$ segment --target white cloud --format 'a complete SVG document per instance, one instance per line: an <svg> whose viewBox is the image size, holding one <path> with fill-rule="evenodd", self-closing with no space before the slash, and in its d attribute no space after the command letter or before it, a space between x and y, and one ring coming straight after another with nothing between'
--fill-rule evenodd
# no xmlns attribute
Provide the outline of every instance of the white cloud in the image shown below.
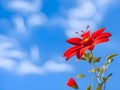
<svg viewBox="0 0 120 90"><path fill-rule="evenodd" d="M33 14L35 13L31 14L30 14L26 19L19 15L13 16L14 30L16 32L22 34L29 34L27 33L31 31L30 30L37 26L41 26L45 24L47 20L47 17L42 13Z"/></svg>
<svg viewBox="0 0 120 90"><path fill-rule="evenodd" d="M97 6L103 8L101 9L106 9L103 7L106 7L110 4L114 2L114 0L97 0Z"/></svg>
<svg viewBox="0 0 120 90"><path fill-rule="evenodd" d="M73 71L73 67L71 65L63 63L58 63L51 61L47 61L44 65L44 69L49 72L69 72Z"/></svg>
<svg viewBox="0 0 120 90"><path fill-rule="evenodd" d="M42 13L38 14L33 14L29 16L27 22L29 26L30 27L43 25L47 20L47 17Z"/></svg>
<svg viewBox="0 0 120 90"><path fill-rule="evenodd" d="M27 1L23 0L11 0L10 2L9 0L6 6L8 10L9 9L15 11L16 11L23 14L27 14L31 13L36 12L41 8L40 5L41 4L39 0L34 0L34 2Z"/></svg>
<svg viewBox="0 0 120 90"><path fill-rule="evenodd" d="M96 26L95 22L94 22L90 20L84 20L74 19L70 19L68 22L68 29L66 30L66 34L68 37L72 37L76 36L76 33L74 32L78 32L81 33L81 30L85 30L87 25L89 25L91 30L93 30L97 27Z"/></svg>
<svg viewBox="0 0 120 90"><path fill-rule="evenodd" d="M43 64L43 66L38 66L29 61L23 61L22 63L21 61L19 65L17 69L16 67L16 69L17 74L23 75L34 74L38 74L42 75L46 73L52 72L53 73L68 72L72 72L73 71L73 67L71 65L62 63L57 63L53 61L48 61Z"/></svg>
<svg viewBox="0 0 120 90"><path fill-rule="evenodd" d="M26 60L19 62L14 61L16 60L10 59L0 58L1 59L0 62L0 68L3 69L10 71L19 75L23 75L36 74L42 75L46 73L52 72L53 73L67 72L71 72L73 71L73 67L71 65L63 63L57 63L53 61L48 61L43 64L43 66L40 66L36 65L29 60L30 61Z"/></svg>
<svg viewBox="0 0 120 90"><path fill-rule="evenodd" d="M80 30L85 30L86 26L89 25L91 30L95 30L96 28L98 23L100 23L103 19L105 13L108 6L113 0L75 0L77 1L77 5L69 10L68 11L67 17L68 15L67 23L68 27L66 29L66 35L69 37L73 37L75 32L80 32Z"/></svg>
<svg viewBox="0 0 120 90"><path fill-rule="evenodd" d="M70 28L72 28L76 30L79 29L80 30L81 28L81 30L85 29L87 25L93 25L94 27L95 23L93 21L89 20L84 20L74 19L70 19L68 22L69 29Z"/></svg>
<svg viewBox="0 0 120 90"><path fill-rule="evenodd" d="M1 50L0 54L0 58L4 58L15 59L23 59L27 57L27 53L26 53L21 49L20 48L17 42L15 41L17 40L12 40L12 38L9 38L3 35L0 35L0 52Z"/></svg>
<svg viewBox="0 0 120 90"><path fill-rule="evenodd" d="M103 16L105 16L101 13L100 12L96 13L96 14L93 19L95 21L93 22L99 23L103 20Z"/></svg>
<svg viewBox="0 0 120 90"><path fill-rule="evenodd" d="M49 21L48 19L47 24L45 26L49 28L56 27L66 27L66 19L63 18L58 16L53 16L55 17L49 18Z"/></svg>
<svg viewBox="0 0 120 90"><path fill-rule="evenodd" d="M3 56L7 58L22 59L27 57L25 56L27 56L25 52L21 50L16 50L12 49L14 50L7 50L2 53L4 53ZM11 54L8 54L9 53ZM7 55L6 56L6 54L7 54Z"/></svg>
<svg viewBox="0 0 120 90"><path fill-rule="evenodd" d="M1 43L0 46L0 50L6 49L10 48L14 46L12 43L8 42L3 42L5 43Z"/></svg>
<svg viewBox="0 0 120 90"><path fill-rule="evenodd" d="M26 26L23 18L19 16L17 16L13 18L15 29L20 33L25 33L27 29L26 30Z"/></svg>
<svg viewBox="0 0 120 90"><path fill-rule="evenodd" d="M96 13L96 8L92 2L88 1L89 2L83 3L82 7L81 5L71 9L70 10L68 13L69 16L67 17L71 18L84 19L85 18L86 19L90 19L88 18L94 17L94 16Z"/></svg>
<svg viewBox="0 0 120 90"><path fill-rule="evenodd" d="M40 54L39 47L35 45L31 47L30 54L32 60L37 61L40 59Z"/></svg>
<svg viewBox="0 0 120 90"><path fill-rule="evenodd" d="M17 63L11 59L3 58L0 57L0 68L10 71L14 70L14 68L16 68Z"/></svg>
<svg viewBox="0 0 120 90"><path fill-rule="evenodd" d="M9 29L14 30L12 33L19 34L19 33L25 35L29 35L30 30L32 30L35 28L33 27L40 26L44 25L47 21L47 18L45 14L40 11L42 7L42 0L9 0L11 1L7 0L9 1L2 1L2 3L3 7L11 12L15 12L12 16L12 20L14 20L10 22L13 24L9 25L12 27L7 29L11 30ZM8 21L7 23L9 24ZM15 32L17 31L18 33ZM4 26L3 28L5 28Z"/></svg>
<svg viewBox="0 0 120 90"><path fill-rule="evenodd" d="M29 53L23 49L21 49L20 45L16 42L17 41L9 37L2 35L0 35L0 52L1 50L0 55L0 69L4 69L8 71L10 71L17 74L21 75L36 74L41 74L39 75L46 73L52 72L56 73L61 72L71 72L73 70L72 66L71 66L68 64L61 63L57 63L53 61L47 61L43 63L43 66L39 66L34 63L33 60L36 60L38 62L39 59L40 61L40 55L38 46L34 45L31 48Z"/></svg>
<svg viewBox="0 0 120 90"><path fill-rule="evenodd" d="M28 74L43 74L44 72L45 71L41 68L35 65L29 61L28 63L28 61L24 61L23 63L22 61L16 70L17 73L21 75Z"/></svg>

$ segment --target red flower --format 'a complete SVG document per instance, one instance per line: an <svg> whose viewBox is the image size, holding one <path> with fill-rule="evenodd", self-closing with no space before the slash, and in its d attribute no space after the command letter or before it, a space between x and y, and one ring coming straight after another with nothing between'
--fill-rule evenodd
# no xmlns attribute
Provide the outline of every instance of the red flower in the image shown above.
<svg viewBox="0 0 120 90"><path fill-rule="evenodd" d="M81 37L82 38L74 37L76 38L71 38L66 41L67 42L73 45L73 46L66 51L63 56L67 58L65 59L68 60L75 55L76 55L78 59L81 59L82 55L88 50L93 50L94 46L97 44L98 44L109 41L109 36L110 38L111 34L112 33L104 32L105 28L102 28L92 33L92 35L89 34L92 32L88 31L80 35Z"/></svg>
<svg viewBox="0 0 120 90"><path fill-rule="evenodd" d="M73 78L70 78L66 84L68 86L73 88L78 89L78 86L76 82Z"/></svg>

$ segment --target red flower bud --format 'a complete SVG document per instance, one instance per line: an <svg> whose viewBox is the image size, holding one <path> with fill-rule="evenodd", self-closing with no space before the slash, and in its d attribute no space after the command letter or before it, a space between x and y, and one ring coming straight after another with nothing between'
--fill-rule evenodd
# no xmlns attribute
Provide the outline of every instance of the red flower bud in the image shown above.
<svg viewBox="0 0 120 90"><path fill-rule="evenodd" d="M66 85L75 89L78 89L78 86L76 82L73 78L70 78L66 84Z"/></svg>

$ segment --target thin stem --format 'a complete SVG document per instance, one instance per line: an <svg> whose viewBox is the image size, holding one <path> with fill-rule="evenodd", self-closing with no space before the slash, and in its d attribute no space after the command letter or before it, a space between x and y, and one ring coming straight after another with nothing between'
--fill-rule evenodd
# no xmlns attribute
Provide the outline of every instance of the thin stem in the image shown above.
<svg viewBox="0 0 120 90"><path fill-rule="evenodd" d="M104 86L103 89L104 90L106 89L106 82L103 81L101 84L101 86Z"/></svg>
<svg viewBox="0 0 120 90"><path fill-rule="evenodd" d="M97 70L96 72L96 67L94 63L92 63L93 67L93 68L95 71L95 75L97 79L98 83L101 83L100 78L97 76L99 76Z"/></svg>
<svg viewBox="0 0 120 90"><path fill-rule="evenodd" d="M101 75L102 79L104 76L105 70L106 68L104 64L103 68L104 70L102 74Z"/></svg>
<svg viewBox="0 0 120 90"><path fill-rule="evenodd" d="M98 83L100 85L101 89L102 90L106 90L106 81L103 80L105 72L107 69L109 65L110 64L106 65L104 63L103 67L104 71L103 73L99 73L99 71L98 71L96 66L95 65L93 58L94 57L92 51L90 51L91 56L91 60L92 68L96 71L94 72ZM102 88L103 88L104 89L102 89Z"/></svg>
<svg viewBox="0 0 120 90"><path fill-rule="evenodd" d="M106 83L104 83L104 87L103 90L107 89L106 88Z"/></svg>
<svg viewBox="0 0 120 90"><path fill-rule="evenodd" d="M95 71L95 75L97 79L98 83L102 83L101 82L98 76L99 76L97 71L96 68L95 64L94 63L92 59L92 66ZM91 50L90 52L93 58L93 54Z"/></svg>

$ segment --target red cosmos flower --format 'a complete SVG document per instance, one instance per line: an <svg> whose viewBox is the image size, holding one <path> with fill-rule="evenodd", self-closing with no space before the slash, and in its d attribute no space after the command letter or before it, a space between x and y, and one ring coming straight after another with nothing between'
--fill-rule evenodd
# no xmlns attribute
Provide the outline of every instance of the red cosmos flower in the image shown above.
<svg viewBox="0 0 120 90"><path fill-rule="evenodd" d="M70 78L66 84L68 86L73 88L78 89L78 86L76 82L73 78Z"/></svg>
<svg viewBox="0 0 120 90"><path fill-rule="evenodd" d="M76 38L71 38L66 41L67 42L73 45L73 46L66 51L63 56L67 58L65 59L68 60L75 55L76 55L78 59L81 59L82 55L88 50L93 50L94 46L97 44L98 44L109 41L109 37L111 36L111 33L107 32L104 32L105 28L102 28L94 32L90 35L91 31L83 32L84 33L80 35L81 37L82 38L74 37Z"/></svg>

